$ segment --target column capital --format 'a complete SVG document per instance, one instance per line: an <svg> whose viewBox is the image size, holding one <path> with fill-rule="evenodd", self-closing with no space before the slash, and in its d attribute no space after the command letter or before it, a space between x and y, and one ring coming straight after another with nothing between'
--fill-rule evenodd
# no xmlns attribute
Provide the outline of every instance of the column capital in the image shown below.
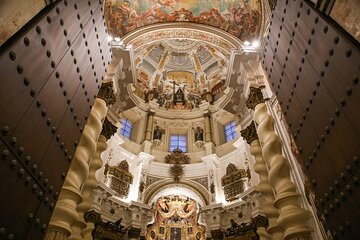
<svg viewBox="0 0 360 240"><path fill-rule="evenodd" d="M251 219L251 221L257 228L262 227L267 228L269 224L268 218L260 214L255 217Z"/></svg>
<svg viewBox="0 0 360 240"><path fill-rule="evenodd" d="M250 86L250 92L248 98L246 102L246 107L254 110L256 105L261 104L259 103L264 103L265 101L263 97L262 92L260 88L255 88L257 87Z"/></svg>
<svg viewBox="0 0 360 240"><path fill-rule="evenodd" d="M89 211L84 214L84 218L85 222L97 223L98 222L101 220L101 215L93 209Z"/></svg>
<svg viewBox="0 0 360 240"><path fill-rule="evenodd" d="M107 106L114 104L116 102L116 98L113 91L113 82L105 82L107 83L102 83L101 87L98 93L97 97L104 100L105 101Z"/></svg>
<svg viewBox="0 0 360 240"><path fill-rule="evenodd" d="M117 127L112 124L107 118L106 116L102 127L101 135L105 136L107 138L105 139L110 139L112 135L114 135L116 133L117 129Z"/></svg>
<svg viewBox="0 0 360 240"><path fill-rule="evenodd" d="M250 125L246 128L245 129L240 131L242 137L246 140L248 144L251 144L254 140L258 139L257 131L256 130L254 121L252 121Z"/></svg>

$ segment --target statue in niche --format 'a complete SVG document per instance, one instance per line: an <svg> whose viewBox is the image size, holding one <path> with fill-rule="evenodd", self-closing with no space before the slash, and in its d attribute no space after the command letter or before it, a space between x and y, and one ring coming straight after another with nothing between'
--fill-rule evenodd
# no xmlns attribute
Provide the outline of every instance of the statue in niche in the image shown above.
<svg viewBox="0 0 360 240"><path fill-rule="evenodd" d="M199 127L197 127L195 133L195 142L200 141L204 141L204 136L203 138L204 133L203 129Z"/></svg>
<svg viewBox="0 0 360 240"><path fill-rule="evenodd" d="M153 140L161 140L162 136L162 130L160 126L156 126L154 132L153 136Z"/></svg>
<svg viewBox="0 0 360 240"><path fill-rule="evenodd" d="M182 89L180 88L179 87L175 94L174 99L174 104L179 104L177 103L184 104L185 100L184 97L184 93Z"/></svg>

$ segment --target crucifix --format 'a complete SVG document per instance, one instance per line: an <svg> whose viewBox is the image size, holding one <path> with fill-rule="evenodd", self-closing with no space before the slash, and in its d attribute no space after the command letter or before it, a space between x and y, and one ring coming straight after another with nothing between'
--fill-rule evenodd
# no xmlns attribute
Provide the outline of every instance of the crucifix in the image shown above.
<svg viewBox="0 0 360 240"><path fill-rule="evenodd" d="M179 84L174 81L176 80L172 81L168 81L173 84L173 99L174 105L176 102L175 89L175 85L180 86Z"/></svg>

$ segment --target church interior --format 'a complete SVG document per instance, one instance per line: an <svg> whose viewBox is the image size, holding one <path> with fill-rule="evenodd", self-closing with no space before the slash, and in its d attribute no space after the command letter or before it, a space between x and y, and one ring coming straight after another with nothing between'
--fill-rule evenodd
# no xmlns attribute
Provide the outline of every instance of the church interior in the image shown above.
<svg viewBox="0 0 360 240"><path fill-rule="evenodd" d="M360 1L355 0L49 0L2 0L0 4L0 155L0 239L53 240L228 240L324 240L358 239L360 234L360 192L359 187L360 138L359 83L360 61Z"/></svg>

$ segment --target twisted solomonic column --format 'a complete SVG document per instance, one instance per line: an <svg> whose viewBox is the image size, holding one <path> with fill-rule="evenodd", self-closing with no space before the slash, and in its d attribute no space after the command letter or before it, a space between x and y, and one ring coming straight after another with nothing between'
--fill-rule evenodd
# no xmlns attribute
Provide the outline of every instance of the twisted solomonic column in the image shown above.
<svg viewBox="0 0 360 240"><path fill-rule="evenodd" d="M102 127L102 123L107 113L108 107L106 106L115 103L115 97L112 88L112 82L103 84L95 101L89 116L81 137L73 159L65 180L52 216L44 239L49 240L66 240L72 233L72 227L78 218L78 214L76 209L78 205L83 199L81 192L81 187L87 178L89 173L89 163L91 158L95 152L97 143Z"/></svg>
<svg viewBox="0 0 360 240"><path fill-rule="evenodd" d="M261 92L259 88L250 87L250 94L246 104L247 108L254 109L254 119L258 126L257 132L260 142L263 146L262 151L262 155L264 158L269 169L269 182L275 191L276 197L273 205L279 210L278 224L284 231L285 236L283 237L287 240L304 240L311 239L311 232L312 230L307 223L310 217L310 213L302 208L299 201L300 194L296 192L296 186L291 181L289 167L287 161L282 154L282 142L275 132L274 127L273 118L268 114L266 105Z"/></svg>
<svg viewBox="0 0 360 240"><path fill-rule="evenodd" d="M261 212L268 218L269 224L266 229L264 228L258 228L257 232L259 235L261 240L263 239L267 240L269 239L280 240L284 238L284 234L282 229L278 225L277 221L279 214L278 210L273 206L274 198L273 188L271 186L268 179L268 171L264 160L262 155L262 151L256 130L254 122L252 122L247 128L241 131L241 135L247 142L250 146L250 152L255 158L255 163L253 167L255 172L259 174L260 182L256 187L257 191L261 193L264 200L263 204L260 208Z"/></svg>
<svg viewBox="0 0 360 240"><path fill-rule="evenodd" d="M107 118L105 118L100 136L99 137L95 154L92 158L89 168L89 173L88 177L85 182L82 189L82 193L83 201L79 204L77 209L79 216L78 222L79 221L81 222L81 226L85 226L85 228L81 228L81 234L84 239L92 239L91 233L94 228L94 223L86 223L84 218L84 214L89 211L92 205L93 201L93 190L97 187L98 182L95 176L96 171L102 167L103 163L101 156L102 152L107 149L107 145L106 141L111 138L112 135L116 133L117 127L112 124Z"/></svg>

